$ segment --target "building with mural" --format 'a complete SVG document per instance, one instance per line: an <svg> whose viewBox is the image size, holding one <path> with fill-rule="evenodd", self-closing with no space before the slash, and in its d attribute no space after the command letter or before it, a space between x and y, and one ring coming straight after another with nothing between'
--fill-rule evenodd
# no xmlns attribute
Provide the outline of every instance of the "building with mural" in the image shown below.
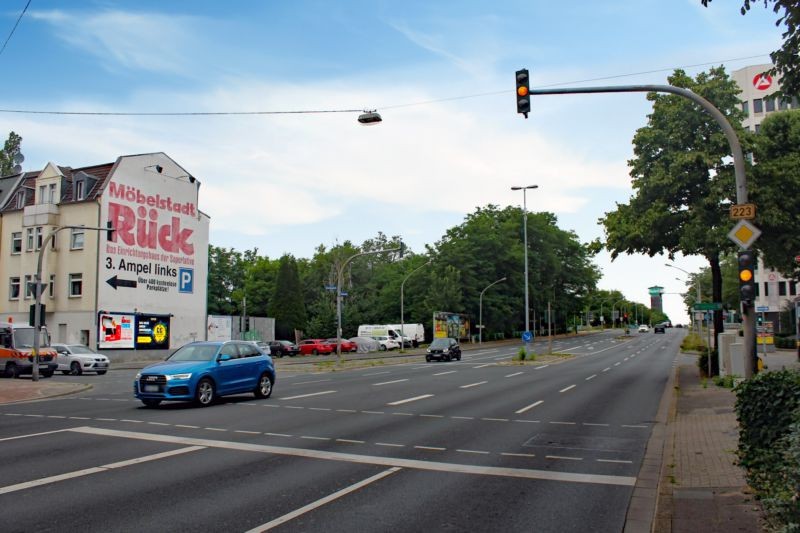
<svg viewBox="0 0 800 533"><path fill-rule="evenodd" d="M205 340L208 263L209 217L198 209L200 182L163 152L119 157L116 162L74 169L49 163L43 170L2 178L14 186L3 195L4 202L0 207L0 251L3 255L0 267L0 314L15 321L28 322L35 295L33 281L42 255L41 280L44 284L41 300L45 310L43 317L54 342L86 344L111 355L115 360L161 358L166 350L173 349L193 340ZM114 232L88 228L106 228L110 224ZM51 234L52 242L43 247Z"/></svg>

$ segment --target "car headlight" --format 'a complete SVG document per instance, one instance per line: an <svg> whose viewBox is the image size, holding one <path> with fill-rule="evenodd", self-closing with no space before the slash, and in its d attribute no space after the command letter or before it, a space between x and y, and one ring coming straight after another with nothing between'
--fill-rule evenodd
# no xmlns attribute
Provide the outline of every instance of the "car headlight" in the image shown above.
<svg viewBox="0 0 800 533"><path fill-rule="evenodd" d="M450 350L449 351L449 347L448 349L444 349L443 352L444 354L448 354Z"/></svg>
<svg viewBox="0 0 800 533"><path fill-rule="evenodd" d="M187 380L191 378L192 374L193 373L182 373L178 374L166 375L166 377L167 381L176 380Z"/></svg>
<svg viewBox="0 0 800 533"><path fill-rule="evenodd" d="M425 351L427 351L427 353L431 353L431 349L429 348Z"/></svg>
<svg viewBox="0 0 800 533"><path fill-rule="evenodd" d="M142 373L140 372L138 372L135 377L136 378L134 379L138 381L141 377Z"/></svg>

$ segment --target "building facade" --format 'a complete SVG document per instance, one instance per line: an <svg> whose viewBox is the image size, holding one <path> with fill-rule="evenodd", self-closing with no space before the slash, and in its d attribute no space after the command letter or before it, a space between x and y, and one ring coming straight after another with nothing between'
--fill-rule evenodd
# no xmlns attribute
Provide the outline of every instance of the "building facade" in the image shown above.
<svg viewBox="0 0 800 533"><path fill-rule="evenodd" d="M774 95L780 88L780 77L773 78L765 73L774 66L770 64L761 64L746 67L732 72L732 77L741 89L740 97L742 108L746 115L742 123L746 130L759 133L760 125L766 117L773 113L791 109L800 109L800 104L797 97L790 99L778 98ZM763 262L759 259L755 277L756 295L755 307L765 312L765 320L774 324L776 331L779 326L778 314L783 310L792 308L800 289L800 285L786 278L776 271L765 267Z"/></svg>
<svg viewBox="0 0 800 533"><path fill-rule="evenodd" d="M34 279L41 259L43 317L54 342L79 343L104 351L115 360L164 358L165 351L205 337L209 218L197 208L200 182L164 153L122 156L112 163L74 169L50 163L40 170L2 179L15 186L4 193L5 201L0 208L0 314L17 322L28 322L35 295ZM89 228L106 228L110 224L114 232Z"/></svg>

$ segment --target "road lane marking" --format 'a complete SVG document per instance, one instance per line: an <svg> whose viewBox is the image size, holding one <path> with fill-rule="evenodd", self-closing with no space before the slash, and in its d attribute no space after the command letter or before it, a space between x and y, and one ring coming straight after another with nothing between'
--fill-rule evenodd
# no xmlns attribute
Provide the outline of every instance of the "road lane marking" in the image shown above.
<svg viewBox="0 0 800 533"><path fill-rule="evenodd" d="M574 384L560 390L559 392L562 393L566 392L576 387L576 385Z"/></svg>
<svg viewBox="0 0 800 533"><path fill-rule="evenodd" d="M606 368L601 371L604 372L611 370L611 368L609 367Z"/></svg>
<svg viewBox="0 0 800 533"><path fill-rule="evenodd" d="M517 372L515 373L513 373L505 376L503 377L508 378L523 374L525 372Z"/></svg>
<svg viewBox="0 0 800 533"><path fill-rule="evenodd" d="M256 527L246 533L261 533L269 530L325 505L339 498L362 488L374 482L393 474L402 469L397 467L391 468L338 491L269 522Z"/></svg>
<svg viewBox="0 0 800 533"><path fill-rule="evenodd" d="M321 380L317 380L301 382L293 383L293 385L309 384L316 383L327 382L332 380L329 379L325 379Z"/></svg>
<svg viewBox="0 0 800 533"><path fill-rule="evenodd" d="M405 447L405 445L399 444L388 443L376 442L375 444L376 446L395 447Z"/></svg>
<svg viewBox="0 0 800 533"><path fill-rule="evenodd" d="M551 421L550 424L563 425L574 425L577 423L573 422L557 421Z"/></svg>
<svg viewBox="0 0 800 533"><path fill-rule="evenodd" d="M483 382L479 382L461 386L458 388L460 388L464 389L482 385L483 384L488 383L488 381L481 381Z"/></svg>
<svg viewBox="0 0 800 533"><path fill-rule="evenodd" d="M406 399L388 403L387 405L394 406L403 404L423 399L429 398L435 396L432 394L424 394L426 395L422 395Z"/></svg>
<svg viewBox="0 0 800 533"><path fill-rule="evenodd" d="M383 372L379 372L367 374L364 374L365 377L370 376L382 375L392 373L389 371L385 371Z"/></svg>
<svg viewBox="0 0 800 533"><path fill-rule="evenodd" d="M205 427L204 429L212 431L224 432L227 431L226 429L210 427Z"/></svg>
<svg viewBox="0 0 800 533"><path fill-rule="evenodd" d="M234 430L234 432L244 434L260 435L262 433L257 431L241 430Z"/></svg>
<svg viewBox="0 0 800 533"><path fill-rule="evenodd" d="M426 414L419 414L420 417L437 418L444 418L444 415Z"/></svg>
<svg viewBox="0 0 800 533"><path fill-rule="evenodd" d="M301 439L313 440L328 441L333 439L325 437L307 436L300 436Z"/></svg>
<svg viewBox="0 0 800 533"><path fill-rule="evenodd" d="M454 373L458 372L454 370L452 371L447 371L434 374L432 375L435 376L439 376Z"/></svg>
<svg viewBox="0 0 800 533"><path fill-rule="evenodd" d="M108 464L97 467L92 467L75 471L11 485L4 487L0 487L0 495L54 483L87 475L104 472L109 470L133 465L199 450L204 449L206 447L196 445L179 449Z"/></svg>
<svg viewBox="0 0 800 533"><path fill-rule="evenodd" d="M190 425L176 424L175 427L186 428L195 429L199 429L199 426Z"/></svg>
<svg viewBox="0 0 800 533"><path fill-rule="evenodd" d="M622 427L629 428L647 428L650 426L644 425L624 425L624 424L620 426Z"/></svg>
<svg viewBox="0 0 800 533"><path fill-rule="evenodd" d="M486 363L488 364L477 365L479 366L474 366L473 369L478 369L483 368L489 366L493 366L496 364L494 363Z"/></svg>
<svg viewBox="0 0 800 533"><path fill-rule="evenodd" d="M618 362L614 363L614 366L618 366L622 363L621 362Z"/></svg>
<svg viewBox="0 0 800 533"><path fill-rule="evenodd" d="M335 411L339 412L350 413L354 413L358 412L356 410L346 409L338 409Z"/></svg>
<svg viewBox="0 0 800 533"><path fill-rule="evenodd" d="M609 427L610 425L611 424L599 423L589 423L583 422L582 425L589 426Z"/></svg>
<svg viewBox="0 0 800 533"><path fill-rule="evenodd" d="M310 410L319 411L330 411L333 409L327 408L311 407L307 408Z"/></svg>
<svg viewBox="0 0 800 533"><path fill-rule="evenodd" d="M462 449L457 449L454 451L463 453L476 454L487 455L491 452L485 451L470 450Z"/></svg>
<svg viewBox="0 0 800 533"><path fill-rule="evenodd" d="M380 415L385 414L384 412L380 411L374 411L362 410L361 413L368 414L373 414Z"/></svg>
<svg viewBox="0 0 800 533"><path fill-rule="evenodd" d="M443 447L436 447L428 446L416 445L418 446L414 446L414 448L419 449L437 451L444 451L447 449Z"/></svg>
<svg viewBox="0 0 800 533"><path fill-rule="evenodd" d="M509 420L508 419L498 418L481 418L481 420L488 421L489 421L508 422Z"/></svg>
<svg viewBox="0 0 800 533"><path fill-rule="evenodd" d="M545 402L542 400L538 401L533 403L515 412L515 414L521 414Z"/></svg>
<svg viewBox="0 0 800 533"><path fill-rule="evenodd" d="M280 400L290 400L310 397L329 394L338 392L336 391L321 391L323 392L319 392L307 394L288 397L280 398Z"/></svg>
<svg viewBox="0 0 800 533"><path fill-rule="evenodd" d="M596 377L597 375L598 374L594 374L590 376L586 378L585 377L585 381L588 381Z"/></svg>
<svg viewBox="0 0 800 533"><path fill-rule="evenodd" d="M540 366L534 367L534 370L538 370L549 367L550 366L549 364L545 364Z"/></svg>
<svg viewBox="0 0 800 533"><path fill-rule="evenodd" d="M355 444L363 444L366 442L361 440L346 439L342 439L338 438L337 437L336 442L348 443Z"/></svg>
<svg viewBox="0 0 800 533"><path fill-rule="evenodd" d="M409 379L398 379L400 380L395 380L386 382L376 383L372 385L374 386L379 386L397 383L409 381Z"/></svg>
<svg viewBox="0 0 800 533"><path fill-rule="evenodd" d="M0 442L21 439L31 437L47 435L53 434L66 431L69 431L69 429L61 429L52 431L42 432L31 434L15 436L12 437L0 438ZM8 416L14 416L13 414Z"/></svg>
<svg viewBox="0 0 800 533"><path fill-rule="evenodd" d="M469 420L473 420L474 418L475 417L457 416L451 416L450 418L454 419Z"/></svg>
<svg viewBox="0 0 800 533"><path fill-rule="evenodd" d="M539 423L542 421L538 420L531 420L519 419L515 419L514 422L525 423Z"/></svg>
<svg viewBox="0 0 800 533"><path fill-rule="evenodd" d="M626 464L632 464L632 461L628 460L618 460L600 459L596 459L597 462L609 463Z"/></svg>
<svg viewBox="0 0 800 533"><path fill-rule="evenodd" d="M515 453L505 452L501 452L500 456L521 457L532 458L536 456L533 454Z"/></svg>
<svg viewBox="0 0 800 533"><path fill-rule="evenodd" d="M579 457L559 456L552 455L548 455L544 457L548 458L546 459L565 460L581 461L584 459Z"/></svg>
<svg viewBox="0 0 800 533"><path fill-rule="evenodd" d="M390 414L398 416L416 416L412 413L399 412L395 412Z"/></svg>
<svg viewBox="0 0 800 533"><path fill-rule="evenodd" d="M289 434L274 433L266 432L264 434L268 436L272 436L281 437L291 438L293 436Z"/></svg>

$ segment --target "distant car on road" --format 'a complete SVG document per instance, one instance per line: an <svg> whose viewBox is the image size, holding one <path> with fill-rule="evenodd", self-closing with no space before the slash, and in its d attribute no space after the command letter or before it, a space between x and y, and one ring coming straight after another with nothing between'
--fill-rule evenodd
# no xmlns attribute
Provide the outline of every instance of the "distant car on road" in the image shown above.
<svg viewBox="0 0 800 533"><path fill-rule="evenodd" d="M331 344L322 339L307 339L301 341L298 346L301 355L316 355L321 354L326 355L335 352L336 348L335 344Z"/></svg>
<svg viewBox="0 0 800 533"><path fill-rule="evenodd" d="M452 338L437 338L431 343L427 349L426 357L426 361L430 362L434 359L446 361L454 360L461 360L461 349L456 339Z"/></svg>
<svg viewBox="0 0 800 533"><path fill-rule="evenodd" d="M80 375L84 372L93 372L99 375L104 375L108 371L110 364L109 357L99 353L84 345L78 344L52 344L51 347L57 351L56 361L58 365L57 369L65 375L71 374L76 376Z"/></svg>
<svg viewBox="0 0 800 533"><path fill-rule="evenodd" d="M639 326L638 331L641 332L647 332L649 331L649 327L645 324L643 324Z"/></svg>
<svg viewBox="0 0 800 533"><path fill-rule="evenodd" d="M264 353L267 355L271 355L271 349L268 343L264 341L247 341L250 342L258 348Z"/></svg>
<svg viewBox="0 0 800 533"><path fill-rule="evenodd" d="M258 398L267 398L271 395L276 377L274 366L271 357L265 354L249 341L212 341L207 342L195 342L184 345L162 362L147 366L136 375L133 386L134 396L148 407L156 407L163 401L193 401L198 405L204 407L212 404L218 396L251 392Z"/></svg>
<svg viewBox="0 0 800 533"><path fill-rule="evenodd" d="M276 340L274 341L269 341L269 345L271 350L271 355L278 357L283 357L284 355L288 355L292 357L300 353L297 345L287 340Z"/></svg>
<svg viewBox="0 0 800 533"><path fill-rule="evenodd" d="M354 342L350 341L346 339L341 339L340 343L342 352L356 352L358 349L358 345ZM334 347L334 351L335 351L337 340L336 338L328 338L324 342L332 344Z"/></svg>
<svg viewBox="0 0 800 533"><path fill-rule="evenodd" d="M654 333L660 333L665 334L665 330L666 328L665 324L661 323L663 324L657 324L654 328Z"/></svg>

